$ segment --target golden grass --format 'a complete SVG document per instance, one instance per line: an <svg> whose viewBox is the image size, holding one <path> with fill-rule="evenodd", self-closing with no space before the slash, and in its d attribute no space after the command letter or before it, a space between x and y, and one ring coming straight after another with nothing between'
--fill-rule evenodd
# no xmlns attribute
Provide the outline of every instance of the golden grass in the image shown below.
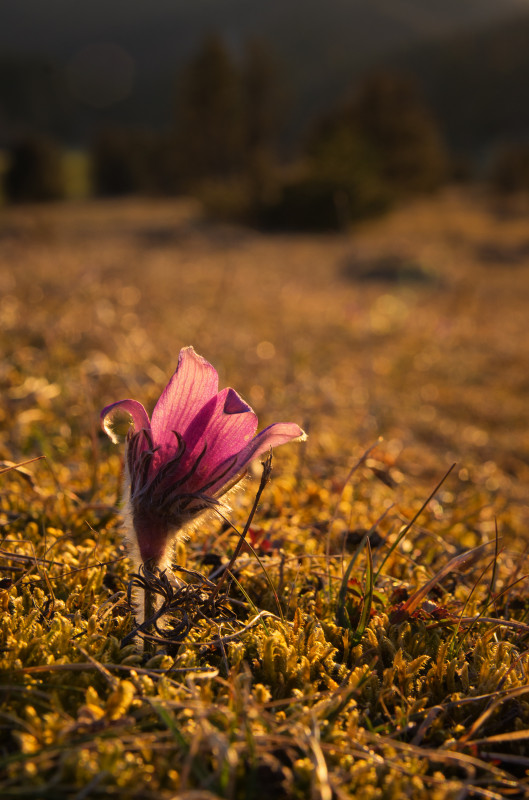
<svg viewBox="0 0 529 800"><path fill-rule="evenodd" d="M207 222L192 202L133 200L3 209L0 224L0 460L1 751L0 790L4 797L229 798L291 797L440 798L526 796L529 728L527 557L529 459L528 380L529 236L524 205L500 206L477 193L450 191L338 236L270 235ZM229 615L196 623L183 642L161 643L147 661L135 644L119 645L134 627L124 599L130 570L119 537L120 455L99 431L98 414L104 404L131 396L151 407L175 366L179 348L190 343L255 407L262 427L274 421L296 421L310 432L307 444L281 447L250 531L250 543L237 560ZM214 576L234 552L238 537L219 519L206 522L174 555L180 566ZM242 531L257 488L255 478L237 495L230 519ZM455 466L413 525L408 526L453 462Z"/></svg>

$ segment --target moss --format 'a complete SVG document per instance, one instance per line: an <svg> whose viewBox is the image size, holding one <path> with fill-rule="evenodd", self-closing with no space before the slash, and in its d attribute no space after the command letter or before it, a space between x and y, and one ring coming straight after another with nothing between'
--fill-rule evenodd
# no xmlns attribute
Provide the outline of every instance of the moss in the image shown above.
<svg viewBox="0 0 529 800"><path fill-rule="evenodd" d="M508 276L480 266L474 255L482 236L522 242L525 228L513 218L496 219L487 207L454 196L415 206L357 233L358 239L267 239L261 235L202 226L183 206L118 205L7 212L10 227L0 237L0 346L0 526L0 793L3 797L170 798L198 791L203 797L256 798L354 797L450 800L468 793L525 794L529 713L525 534L529 453L525 414L527 270ZM219 519L206 520L188 541L179 544L174 558L187 570L197 612L185 632L174 633L166 616L153 652L146 657L134 636L133 614L125 601L131 568L121 544L119 498L121 463L97 434L97 409L125 391L150 403L167 377L180 346L191 342L222 369L224 381L241 387L266 424L279 417L310 422L307 449L280 452L248 538L253 548L244 549L234 567L237 579L217 616L209 612L202 574L213 578L238 541ZM381 286L341 279L343 256L358 245L373 263L412 239L443 278L433 293L430 285ZM161 247L138 250L138 229L159 224L163 214L180 232ZM231 520L243 527L257 486L250 480L234 500ZM400 542L395 541L455 459L459 464ZM382 431L387 438L361 456ZM17 467L21 461L43 455L47 458ZM174 607L178 623L187 608ZM364 535L371 541L371 569Z"/></svg>

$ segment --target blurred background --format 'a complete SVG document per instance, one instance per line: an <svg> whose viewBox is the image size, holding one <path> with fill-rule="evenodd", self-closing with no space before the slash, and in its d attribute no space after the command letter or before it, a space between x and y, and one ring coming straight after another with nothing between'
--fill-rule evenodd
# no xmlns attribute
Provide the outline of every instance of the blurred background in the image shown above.
<svg viewBox="0 0 529 800"><path fill-rule="evenodd" d="M4 0L0 14L0 190L3 203L136 194L155 196L195 195L212 214L272 228L343 228L351 221L383 212L401 198L436 188L447 182L488 181L501 192L529 189L529 3L525 0L369 0L269 0L265 3L242 0L119 0L72 4L69 0Z"/></svg>
<svg viewBox="0 0 529 800"><path fill-rule="evenodd" d="M277 459L293 458L292 474L300 475L304 464L317 481L332 488L364 450L383 437L370 462L390 503L411 484L424 496L453 462L458 464L443 502L458 515L473 514L477 538L494 536L496 520L519 535L527 530L529 471L528 364L529 251L529 2L523 0L138 0L2 0L0 21L0 457L11 461L44 454L97 491L98 469L115 451L97 427L100 407L126 396L140 399L150 411L176 364L179 348L191 344L219 370L221 386L233 385L258 412L261 427L279 420L296 421L311 433L304 448L280 448Z"/></svg>

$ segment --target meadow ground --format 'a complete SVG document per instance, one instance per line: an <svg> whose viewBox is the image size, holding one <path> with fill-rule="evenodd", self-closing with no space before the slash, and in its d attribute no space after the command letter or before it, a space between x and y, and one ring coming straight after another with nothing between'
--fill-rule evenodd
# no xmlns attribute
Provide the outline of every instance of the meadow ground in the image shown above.
<svg viewBox="0 0 529 800"><path fill-rule="evenodd" d="M131 200L2 209L0 221L0 571L1 638L0 647L0 794L6 798L262 798L393 798L526 797L529 791L529 620L527 534L529 518L529 235L527 206L500 204L477 193L448 191L338 236L269 235L205 221L192 203ZM150 410L176 365L179 348L191 343L258 412L261 427L276 421L296 421L310 433L306 444L287 444L274 453L273 473L251 525L250 543L237 560L229 598L203 616L208 586L198 574L187 576L195 595L174 602L165 624L186 623L149 651L125 638L135 627L126 596L131 567L120 537L121 451L99 431L99 409L115 400L133 396ZM175 550L175 563L217 581L239 538L215 515ZM241 531L256 495L260 464L233 501L230 518ZM420 511L453 463L451 473Z"/></svg>

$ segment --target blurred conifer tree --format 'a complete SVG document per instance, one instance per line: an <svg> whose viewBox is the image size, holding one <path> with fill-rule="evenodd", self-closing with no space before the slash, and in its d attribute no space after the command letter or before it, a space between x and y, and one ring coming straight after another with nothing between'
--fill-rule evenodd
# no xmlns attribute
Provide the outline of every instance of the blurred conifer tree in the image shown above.
<svg viewBox="0 0 529 800"><path fill-rule="evenodd" d="M228 177L241 169L244 134L240 77L237 68L220 37L212 35L207 38L184 72L180 85L179 100L177 108L177 137L180 167L183 176L189 183L206 178Z"/></svg>
<svg viewBox="0 0 529 800"><path fill-rule="evenodd" d="M515 143L501 148L493 160L490 171L490 178L492 185L495 190L505 194L529 191L529 143Z"/></svg>
<svg viewBox="0 0 529 800"><path fill-rule="evenodd" d="M392 72L379 72L368 77L348 110L352 125L369 143L376 151L382 174L385 179L398 194L409 191L420 191L434 189L446 178L448 165L447 155L437 126L429 110L421 99L418 87L413 79L405 75Z"/></svg>
<svg viewBox="0 0 529 800"><path fill-rule="evenodd" d="M267 196L269 190L273 187L278 156L278 142L284 98L278 66L267 46L255 38L246 43L241 71L243 109L244 157L244 168L248 183L251 203L259 202Z"/></svg>
<svg viewBox="0 0 529 800"><path fill-rule="evenodd" d="M19 141L11 148L9 156L10 163L5 178L5 186L6 196L13 202L35 202L55 200L64 197L64 175L61 149L49 138L38 136L32 136Z"/></svg>

